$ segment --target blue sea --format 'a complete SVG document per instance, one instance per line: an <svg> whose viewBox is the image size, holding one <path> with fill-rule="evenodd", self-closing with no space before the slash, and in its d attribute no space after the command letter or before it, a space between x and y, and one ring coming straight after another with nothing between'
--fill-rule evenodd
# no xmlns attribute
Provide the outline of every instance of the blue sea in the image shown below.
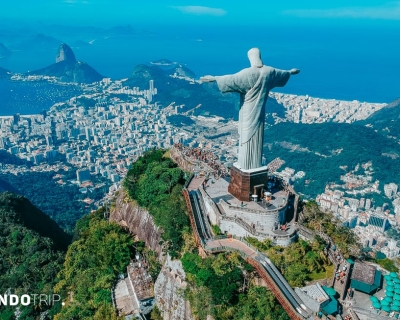
<svg viewBox="0 0 400 320"><path fill-rule="evenodd" d="M72 47L78 59L88 63L103 75L115 79L128 78L135 65L163 58L183 64L195 72L197 76L208 75L220 75L234 73L248 66L247 51L253 47L260 47L264 64L283 69L299 68L302 73L293 77L284 88L278 88L274 91L287 93L345 100L356 100L370 102L389 102L400 96L400 31L382 27L365 27L354 25L333 27L329 26L316 27L306 26L286 27L280 26L268 26L250 27L236 25L232 27L194 27L153 26L149 27L150 34L130 36L98 37L83 35L79 38L57 37L66 43L78 40L91 41L91 46ZM0 61L0 66L16 72L25 72L43 67L55 61L56 49L35 54L28 52L18 51L9 59Z"/></svg>

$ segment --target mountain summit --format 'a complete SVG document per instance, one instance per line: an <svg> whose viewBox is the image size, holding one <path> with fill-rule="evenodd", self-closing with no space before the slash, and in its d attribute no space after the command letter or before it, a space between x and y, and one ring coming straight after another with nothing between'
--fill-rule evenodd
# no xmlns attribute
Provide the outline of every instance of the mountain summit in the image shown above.
<svg viewBox="0 0 400 320"><path fill-rule="evenodd" d="M59 47L58 52L56 58L56 63L62 62L63 61L67 61L76 62L76 59L74 53L70 47L66 44L62 43Z"/></svg>
<svg viewBox="0 0 400 320"><path fill-rule="evenodd" d="M3 58L7 58L11 56L12 54L12 52L2 43L0 43L0 59Z"/></svg>
<svg viewBox="0 0 400 320"><path fill-rule="evenodd" d="M90 83L102 80L103 76L101 75L94 69L85 62L77 61L75 57L74 53L70 47L66 44L62 43L59 47L56 57L56 63L44 68L34 71L27 73L30 75L38 75L56 77L65 82Z"/></svg>

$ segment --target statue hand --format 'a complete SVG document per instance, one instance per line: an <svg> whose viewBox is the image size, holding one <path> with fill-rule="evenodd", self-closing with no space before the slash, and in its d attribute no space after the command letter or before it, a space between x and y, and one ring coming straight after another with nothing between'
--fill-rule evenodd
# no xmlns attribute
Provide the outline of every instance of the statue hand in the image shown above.
<svg viewBox="0 0 400 320"><path fill-rule="evenodd" d="M290 73L293 75L300 73L300 70L295 68L294 68L290 70Z"/></svg>
<svg viewBox="0 0 400 320"><path fill-rule="evenodd" d="M215 77L208 75L206 76L200 77L200 81L203 82L212 82L216 81Z"/></svg>

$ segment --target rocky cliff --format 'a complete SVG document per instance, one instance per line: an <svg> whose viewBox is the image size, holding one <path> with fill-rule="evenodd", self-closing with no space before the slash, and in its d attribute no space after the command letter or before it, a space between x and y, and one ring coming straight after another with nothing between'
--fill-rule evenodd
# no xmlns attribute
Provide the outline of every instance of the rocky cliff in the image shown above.
<svg viewBox="0 0 400 320"><path fill-rule="evenodd" d="M63 61L67 61L76 62L76 59L74 54L71 48L67 45L63 43L59 46L59 48L56 57L56 63L62 62Z"/></svg>
<svg viewBox="0 0 400 320"><path fill-rule="evenodd" d="M134 202L130 200L127 194L120 190L116 200L114 209L111 210L110 216L110 220L115 222L124 227L128 228L132 235L136 235L137 239L145 242L147 247L158 253L160 262L164 264L154 286L154 294L156 298L156 303L158 307L162 312L164 320L193 320L190 308L189 302L185 301L183 295L183 291L187 284L185 280L185 273L182 267L180 260L173 260L162 253L161 238L161 234L159 229L155 224L153 219L146 209L140 207Z"/></svg>
<svg viewBox="0 0 400 320"><path fill-rule="evenodd" d="M154 292L157 306L161 311L164 320L189 320L193 319L190 307L189 302L184 300L183 291L186 287L187 283L185 280L185 274L181 262L178 260L171 260L169 255L154 285Z"/></svg>
<svg viewBox="0 0 400 320"><path fill-rule="evenodd" d="M171 75L175 75L175 74L180 77L185 77L194 79L195 77L196 79L196 75L193 71L186 67L180 64L179 65L171 69L167 70L167 74Z"/></svg>
<svg viewBox="0 0 400 320"><path fill-rule="evenodd" d="M147 247L158 253L160 262L162 262L166 259L162 252L162 247L159 243L162 241L159 229L155 224L153 219L146 209L142 208L128 198L128 196L121 190L118 195L116 200L115 207L110 214L110 220L115 222L124 227L128 228L130 232L140 240L145 242Z"/></svg>
<svg viewBox="0 0 400 320"><path fill-rule="evenodd" d="M193 172L195 167L196 167L196 163L187 159L185 159L180 151L174 147L170 149L170 156L173 161L178 164L179 168L180 168L184 171L189 172Z"/></svg>
<svg viewBox="0 0 400 320"><path fill-rule="evenodd" d="M56 59L56 63L41 69L34 71L28 73L28 75L38 75L56 77L65 82L90 83L102 80L103 76L98 73L98 72L85 62L77 61L74 54L72 50L69 46L65 44L61 44L57 52Z"/></svg>

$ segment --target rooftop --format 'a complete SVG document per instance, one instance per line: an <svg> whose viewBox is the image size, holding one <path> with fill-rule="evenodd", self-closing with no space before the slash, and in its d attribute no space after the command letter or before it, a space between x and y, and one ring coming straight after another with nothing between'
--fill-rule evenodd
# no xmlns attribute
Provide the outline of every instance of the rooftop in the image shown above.
<svg viewBox="0 0 400 320"><path fill-rule="evenodd" d="M273 194L269 202L261 201L256 202L252 201L247 202L243 200L243 207L249 209L256 210L269 211L278 209L285 205L288 199L288 193L279 186L277 181L269 180L267 189ZM219 203L221 199L233 206L242 207L242 202L236 198L228 192L229 179L212 179L208 180L205 190L215 203Z"/></svg>
<svg viewBox="0 0 400 320"><path fill-rule="evenodd" d="M376 269L374 266L359 262L355 262L352 274L351 279L354 280L360 281L371 285L374 284Z"/></svg>
<svg viewBox="0 0 400 320"><path fill-rule="evenodd" d="M327 300L329 300L329 297L320 285L317 283L316 285L312 285L301 288L299 289L309 296L320 303L320 304L326 301Z"/></svg>
<svg viewBox="0 0 400 320"><path fill-rule="evenodd" d="M130 264L127 269L130 279L134 288L135 293L139 301L145 300L154 297L153 286L153 282L151 277L147 270L148 269L147 262L143 260L139 262L135 262Z"/></svg>

